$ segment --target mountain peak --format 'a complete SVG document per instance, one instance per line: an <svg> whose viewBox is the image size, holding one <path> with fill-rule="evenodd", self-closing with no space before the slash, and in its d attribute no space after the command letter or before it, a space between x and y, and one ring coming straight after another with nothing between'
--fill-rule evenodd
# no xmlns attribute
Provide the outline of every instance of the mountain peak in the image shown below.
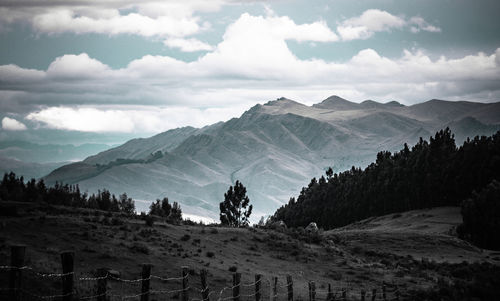
<svg viewBox="0 0 500 301"><path fill-rule="evenodd" d="M313 107L318 108L326 109L343 110L351 110L359 108L359 104L352 102L351 102L336 95L333 95L324 100L320 103L313 105Z"/></svg>
<svg viewBox="0 0 500 301"><path fill-rule="evenodd" d="M383 104L387 106L401 107L406 106L396 101L390 101Z"/></svg>
<svg viewBox="0 0 500 301"><path fill-rule="evenodd" d="M284 97L280 97L275 100L269 101L263 105L266 106L281 106L279 107L286 106L294 106L296 105L303 106L303 104L297 102Z"/></svg>

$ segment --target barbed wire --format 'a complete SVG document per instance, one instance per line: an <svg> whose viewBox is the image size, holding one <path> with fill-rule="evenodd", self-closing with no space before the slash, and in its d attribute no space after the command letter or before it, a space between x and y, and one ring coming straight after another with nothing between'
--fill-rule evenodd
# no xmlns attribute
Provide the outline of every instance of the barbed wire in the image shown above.
<svg viewBox="0 0 500 301"><path fill-rule="evenodd" d="M129 283L135 283L144 281L151 280L151 276L147 278L131 279L125 279L118 277L113 276L108 274L107 276L111 279L122 282Z"/></svg>
<svg viewBox="0 0 500 301"><path fill-rule="evenodd" d="M0 266L0 269L17 269L21 270L28 269L32 269L31 267L25 266L18 267L16 266L10 266L2 265L4 266Z"/></svg>
<svg viewBox="0 0 500 301"><path fill-rule="evenodd" d="M80 281L96 281L106 279L108 278L108 273L107 275L99 277L81 277L77 279Z"/></svg>
<svg viewBox="0 0 500 301"><path fill-rule="evenodd" d="M97 298L108 295L111 295L106 293L101 293L101 294L89 296L79 297L80 300L85 300Z"/></svg>
<svg viewBox="0 0 500 301"><path fill-rule="evenodd" d="M213 290L208 293L208 298L213 295L218 293L219 296L217 301L225 301L235 298L244 297L248 298L253 297L260 293L265 300L268 297L274 299L281 296L288 296L287 290L281 290L285 288L293 287L293 283L285 283L281 280L274 282L276 278L261 277L256 281L248 283L238 283L232 286L226 286L219 291ZM397 300L401 297L398 285L392 284L384 284L383 289L377 289L373 295L373 290L367 288L359 290L352 288L350 283L345 283L337 286L330 286L328 290L321 289L315 291L315 295L326 295L326 300L331 297L335 297L340 293L349 295L360 294L364 293L365 296L385 297L388 300ZM84 282L97 281L107 279L122 282L122 292L123 290L123 284L137 284L144 281L155 279L163 282L180 281L186 279L190 276L189 273L180 277L164 277L156 275L151 275L147 278L129 279L114 276L107 272L105 276L91 277L79 277L74 279L80 282ZM87 300L101 297L105 295L111 297L118 297L123 300L140 297L145 294L171 294L180 293L188 290L193 289L200 293L208 292L210 288L207 284L206 288L190 287L174 290L150 290L144 293L128 295L104 293L87 296L82 296L77 299ZM60 273L48 273L36 271L33 267L27 266L17 266L1 265L0 270L26 270L41 278L51 278L73 276L76 272ZM240 293L236 296L223 297L224 293L229 290L240 287L252 287L263 281L264 279L269 286L269 295L262 294L268 288L260 289L258 291L247 294ZM70 295L74 295L75 293L47 295L38 295L24 289L8 288L0 288L0 291L18 291L23 294L40 299L47 300L62 298ZM206 299L199 299L195 298L190 301L205 301Z"/></svg>
<svg viewBox="0 0 500 301"><path fill-rule="evenodd" d="M7 270L21 270L19 271L25 270L30 272L40 277L46 278L59 277L63 277L76 274L74 272L62 273L57 273L41 272L35 271L32 267L26 266L17 267L15 266L10 266L2 265L4 266L0 266L0 269Z"/></svg>
<svg viewBox="0 0 500 301"><path fill-rule="evenodd" d="M164 277L153 275L150 276L150 280L152 278L167 282L170 281L174 281L183 280L189 277L189 274L184 275L186 276L176 277L164 278Z"/></svg>

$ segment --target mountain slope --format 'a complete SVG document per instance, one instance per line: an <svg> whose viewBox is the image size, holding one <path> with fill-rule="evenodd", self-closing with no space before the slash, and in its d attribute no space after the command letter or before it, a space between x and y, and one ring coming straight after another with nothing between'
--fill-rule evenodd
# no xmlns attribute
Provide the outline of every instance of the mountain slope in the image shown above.
<svg viewBox="0 0 500 301"><path fill-rule="evenodd" d="M434 101L407 107L394 102L380 104L375 102L353 103L333 95L318 105L307 106L285 98L254 106L240 117L200 129L188 128L175 129L149 138L132 140L120 146L88 158L82 162L57 169L45 178L49 184L58 181L80 184L81 188L90 192L99 189L106 188L115 193L126 192L138 200L152 200L166 196L172 200L179 201L187 213L218 218L218 205L228 187L238 179L246 186L251 200L254 205L254 216L270 213L297 193L311 177L320 175L331 165L336 172L348 169L353 165L364 166L375 159L377 152L381 150L400 150L403 143L413 144L421 137L427 138L437 129L453 124L463 134L472 135L494 129L500 122L500 115L483 112L484 108L491 105L457 102ZM467 113L478 112L473 119L483 125L469 130L466 117ZM139 210L147 210L147 203L139 204ZM151 157L156 151L161 151L162 155Z"/></svg>
<svg viewBox="0 0 500 301"><path fill-rule="evenodd" d="M106 164L119 158L126 159L141 159L145 158L149 155L158 151L167 152L174 148L197 130L192 127L184 127L161 133L150 138L143 138L133 139L120 146L105 151L93 156L86 158L83 162L90 164Z"/></svg>
<svg viewBox="0 0 500 301"><path fill-rule="evenodd" d="M6 157L26 162L44 163L51 162L59 162L80 160L94 153L102 151L110 147L109 145L101 144L84 144L76 146L71 144L59 145L61 144L39 144L22 141L0 141L0 156Z"/></svg>
<svg viewBox="0 0 500 301"><path fill-rule="evenodd" d="M40 178L46 175L55 169L68 163L67 162L47 163L41 163L27 162L18 160L11 158L0 156L0 170L1 174L13 172L18 175L22 175L27 180L34 178Z"/></svg>

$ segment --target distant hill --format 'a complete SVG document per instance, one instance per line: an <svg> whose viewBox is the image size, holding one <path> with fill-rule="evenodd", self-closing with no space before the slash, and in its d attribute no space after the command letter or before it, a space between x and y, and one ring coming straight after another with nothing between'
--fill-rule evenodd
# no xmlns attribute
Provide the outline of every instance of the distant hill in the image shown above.
<svg viewBox="0 0 500 301"><path fill-rule="evenodd" d="M6 157L0 156L0 170L1 174L12 172L23 176L27 180L34 178L40 178L46 175L55 169L64 165L69 162L44 163L40 163L26 162Z"/></svg>
<svg viewBox="0 0 500 301"><path fill-rule="evenodd" d="M314 106L307 106L286 98L282 98L252 107L240 117L199 129L187 127L171 130L149 138L132 140L120 146L89 157L81 162L56 169L44 179L50 184L57 182L78 183L83 190L95 191L104 187L117 194L126 192L135 199L152 200L166 196L181 203L184 212L218 219L218 205L228 187L238 179L247 187L249 196L254 206L254 218L264 214L269 214L297 193L311 177L322 174L331 165L335 171L342 171L353 166L364 166L373 161L379 150L399 150L404 143L415 144L420 137L427 138L440 129L450 126L459 140L478 134L490 135L500 128L500 105L465 102L456 102L433 100L413 106L405 106L395 102L382 103L367 101L358 104L333 95Z"/></svg>
<svg viewBox="0 0 500 301"><path fill-rule="evenodd" d="M0 174L12 171L17 174L22 175L27 179L32 178L40 178L48 174L56 168L66 164L70 161L77 161L97 152L100 152L110 147L105 144L84 144L76 146L71 144L39 144L16 140L14 141L0 141Z"/></svg>

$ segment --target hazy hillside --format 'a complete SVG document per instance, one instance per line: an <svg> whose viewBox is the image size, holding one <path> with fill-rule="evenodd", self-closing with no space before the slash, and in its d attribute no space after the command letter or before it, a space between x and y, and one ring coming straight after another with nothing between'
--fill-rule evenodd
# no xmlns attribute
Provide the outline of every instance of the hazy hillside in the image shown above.
<svg viewBox="0 0 500 301"><path fill-rule="evenodd" d="M40 163L26 162L6 157L0 156L0 171L2 175L11 171L19 175L21 175L27 180L31 178L40 178L46 175L55 169L63 165L67 164L67 162L45 163Z"/></svg>
<svg viewBox="0 0 500 301"><path fill-rule="evenodd" d="M421 137L427 138L437 130L450 125L458 139L457 143L469 136L480 134L491 134L500 128L500 106L496 104L487 104L433 100L413 106L405 106L393 101L383 104L372 101L366 101L360 104L354 103L333 95L319 104L308 106L283 98L253 107L239 117L201 129L179 128L144 139L134 139L118 147L90 157L79 163L59 168L46 177L48 184L58 182L78 183L83 190L94 191L105 187L116 193L126 192L135 199L152 200L166 196L181 203L185 213L208 216L218 220L218 205L228 187L238 178L246 186L255 211L254 217L272 212L291 197L298 194L300 188L309 182L310 177L321 175L327 167L332 166L335 171L342 171L354 165L363 167L374 160L377 152L381 150L399 150L405 142L411 145ZM162 151L161 155L152 157L156 151ZM148 204L144 204L138 208L144 211Z"/></svg>
<svg viewBox="0 0 500 301"><path fill-rule="evenodd" d="M80 160L88 156L109 148L107 144L84 144L76 146L71 144L39 144L22 141L0 141L0 174L12 171L17 174L22 175L27 179L32 178L39 178L45 176L56 168L66 164L70 161Z"/></svg>
<svg viewBox="0 0 500 301"><path fill-rule="evenodd" d="M84 144L80 145L66 144L40 144L21 141L0 141L0 156L6 157L26 162L44 163L51 162L59 162L80 160L92 154L108 149L110 145L102 144Z"/></svg>

